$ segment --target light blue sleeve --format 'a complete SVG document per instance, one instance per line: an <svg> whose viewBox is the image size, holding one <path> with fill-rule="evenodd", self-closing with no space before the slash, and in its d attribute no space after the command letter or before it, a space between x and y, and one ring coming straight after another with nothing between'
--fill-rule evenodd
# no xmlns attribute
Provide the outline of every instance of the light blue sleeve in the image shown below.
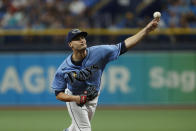
<svg viewBox="0 0 196 131"><path fill-rule="evenodd" d="M109 62L117 59L120 54L121 47L121 43L114 45L102 45L101 48L101 52L102 52L104 56L103 56L106 61L107 59L107 62Z"/></svg>
<svg viewBox="0 0 196 131"><path fill-rule="evenodd" d="M67 83L65 77L64 79L64 75L61 71L57 70L57 72L55 74L52 84L52 89L56 91L60 91L66 89L67 87Z"/></svg>

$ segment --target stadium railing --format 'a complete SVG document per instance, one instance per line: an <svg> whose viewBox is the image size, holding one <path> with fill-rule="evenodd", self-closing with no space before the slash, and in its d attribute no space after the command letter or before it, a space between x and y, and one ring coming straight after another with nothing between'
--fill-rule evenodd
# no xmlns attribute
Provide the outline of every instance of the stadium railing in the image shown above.
<svg viewBox="0 0 196 131"><path fill-rule="evenodd" d="M47 35L65 35L72 29L47 29L41 30L25 29L21 30L13 29L6 30L2 29L0 29L0 36L26 36L30 35L34 36L34 35L38 36ZM97 28L93 29L81 29L86 31L91 35L128 35L137 33L140 29L141 28L123 29L110 29ZM196 28L160 28L162 29L158 29L151 33L149 34L152 35L191 35L196 34Z"/></svg>

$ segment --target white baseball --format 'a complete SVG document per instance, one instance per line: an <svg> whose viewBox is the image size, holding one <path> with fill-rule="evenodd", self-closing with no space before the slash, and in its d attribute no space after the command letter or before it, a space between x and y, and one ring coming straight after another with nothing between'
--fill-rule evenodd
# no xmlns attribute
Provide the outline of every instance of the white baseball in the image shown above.
<svg viewBox="0 0 196 131"><path fill-rule="evenodd" d="M153 17L156 18L160 18L161 17L161 13L157 11L158 12L154 12Z"/></svg>

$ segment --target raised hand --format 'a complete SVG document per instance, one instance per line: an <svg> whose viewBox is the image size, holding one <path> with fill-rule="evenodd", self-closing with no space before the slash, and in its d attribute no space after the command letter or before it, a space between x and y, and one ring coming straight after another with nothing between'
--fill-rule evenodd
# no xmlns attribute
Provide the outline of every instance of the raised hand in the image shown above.
<svg viewBox="0 0 196 131"><path fill-rule="evenodd" d="M158 26L160 19L161 18L155 18L145 27L147 32L148 33L155 30Z"/></svg>

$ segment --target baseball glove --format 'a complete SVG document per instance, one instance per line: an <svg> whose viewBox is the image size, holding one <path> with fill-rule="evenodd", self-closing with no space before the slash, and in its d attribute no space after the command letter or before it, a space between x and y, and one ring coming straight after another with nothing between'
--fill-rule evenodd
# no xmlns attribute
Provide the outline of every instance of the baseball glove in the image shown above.
<svg viewBox="0 0 196 131"><path fill-rule="evenodd" d="M96 88L96 86L88 86L86 90L87 98L88 101L90 101L94 99L94 98L98 96L98 92Z"/></svg>
<svg viewBox="0 0 196 131"><path fill-rule="evenodd" d="M88 101L90 101L94 99L98 96L98 91L96 90L96 86L88 86L86 90L85 89L84 94L80 95L80 103L78 104L77 105L81 107Z"/></svg>

